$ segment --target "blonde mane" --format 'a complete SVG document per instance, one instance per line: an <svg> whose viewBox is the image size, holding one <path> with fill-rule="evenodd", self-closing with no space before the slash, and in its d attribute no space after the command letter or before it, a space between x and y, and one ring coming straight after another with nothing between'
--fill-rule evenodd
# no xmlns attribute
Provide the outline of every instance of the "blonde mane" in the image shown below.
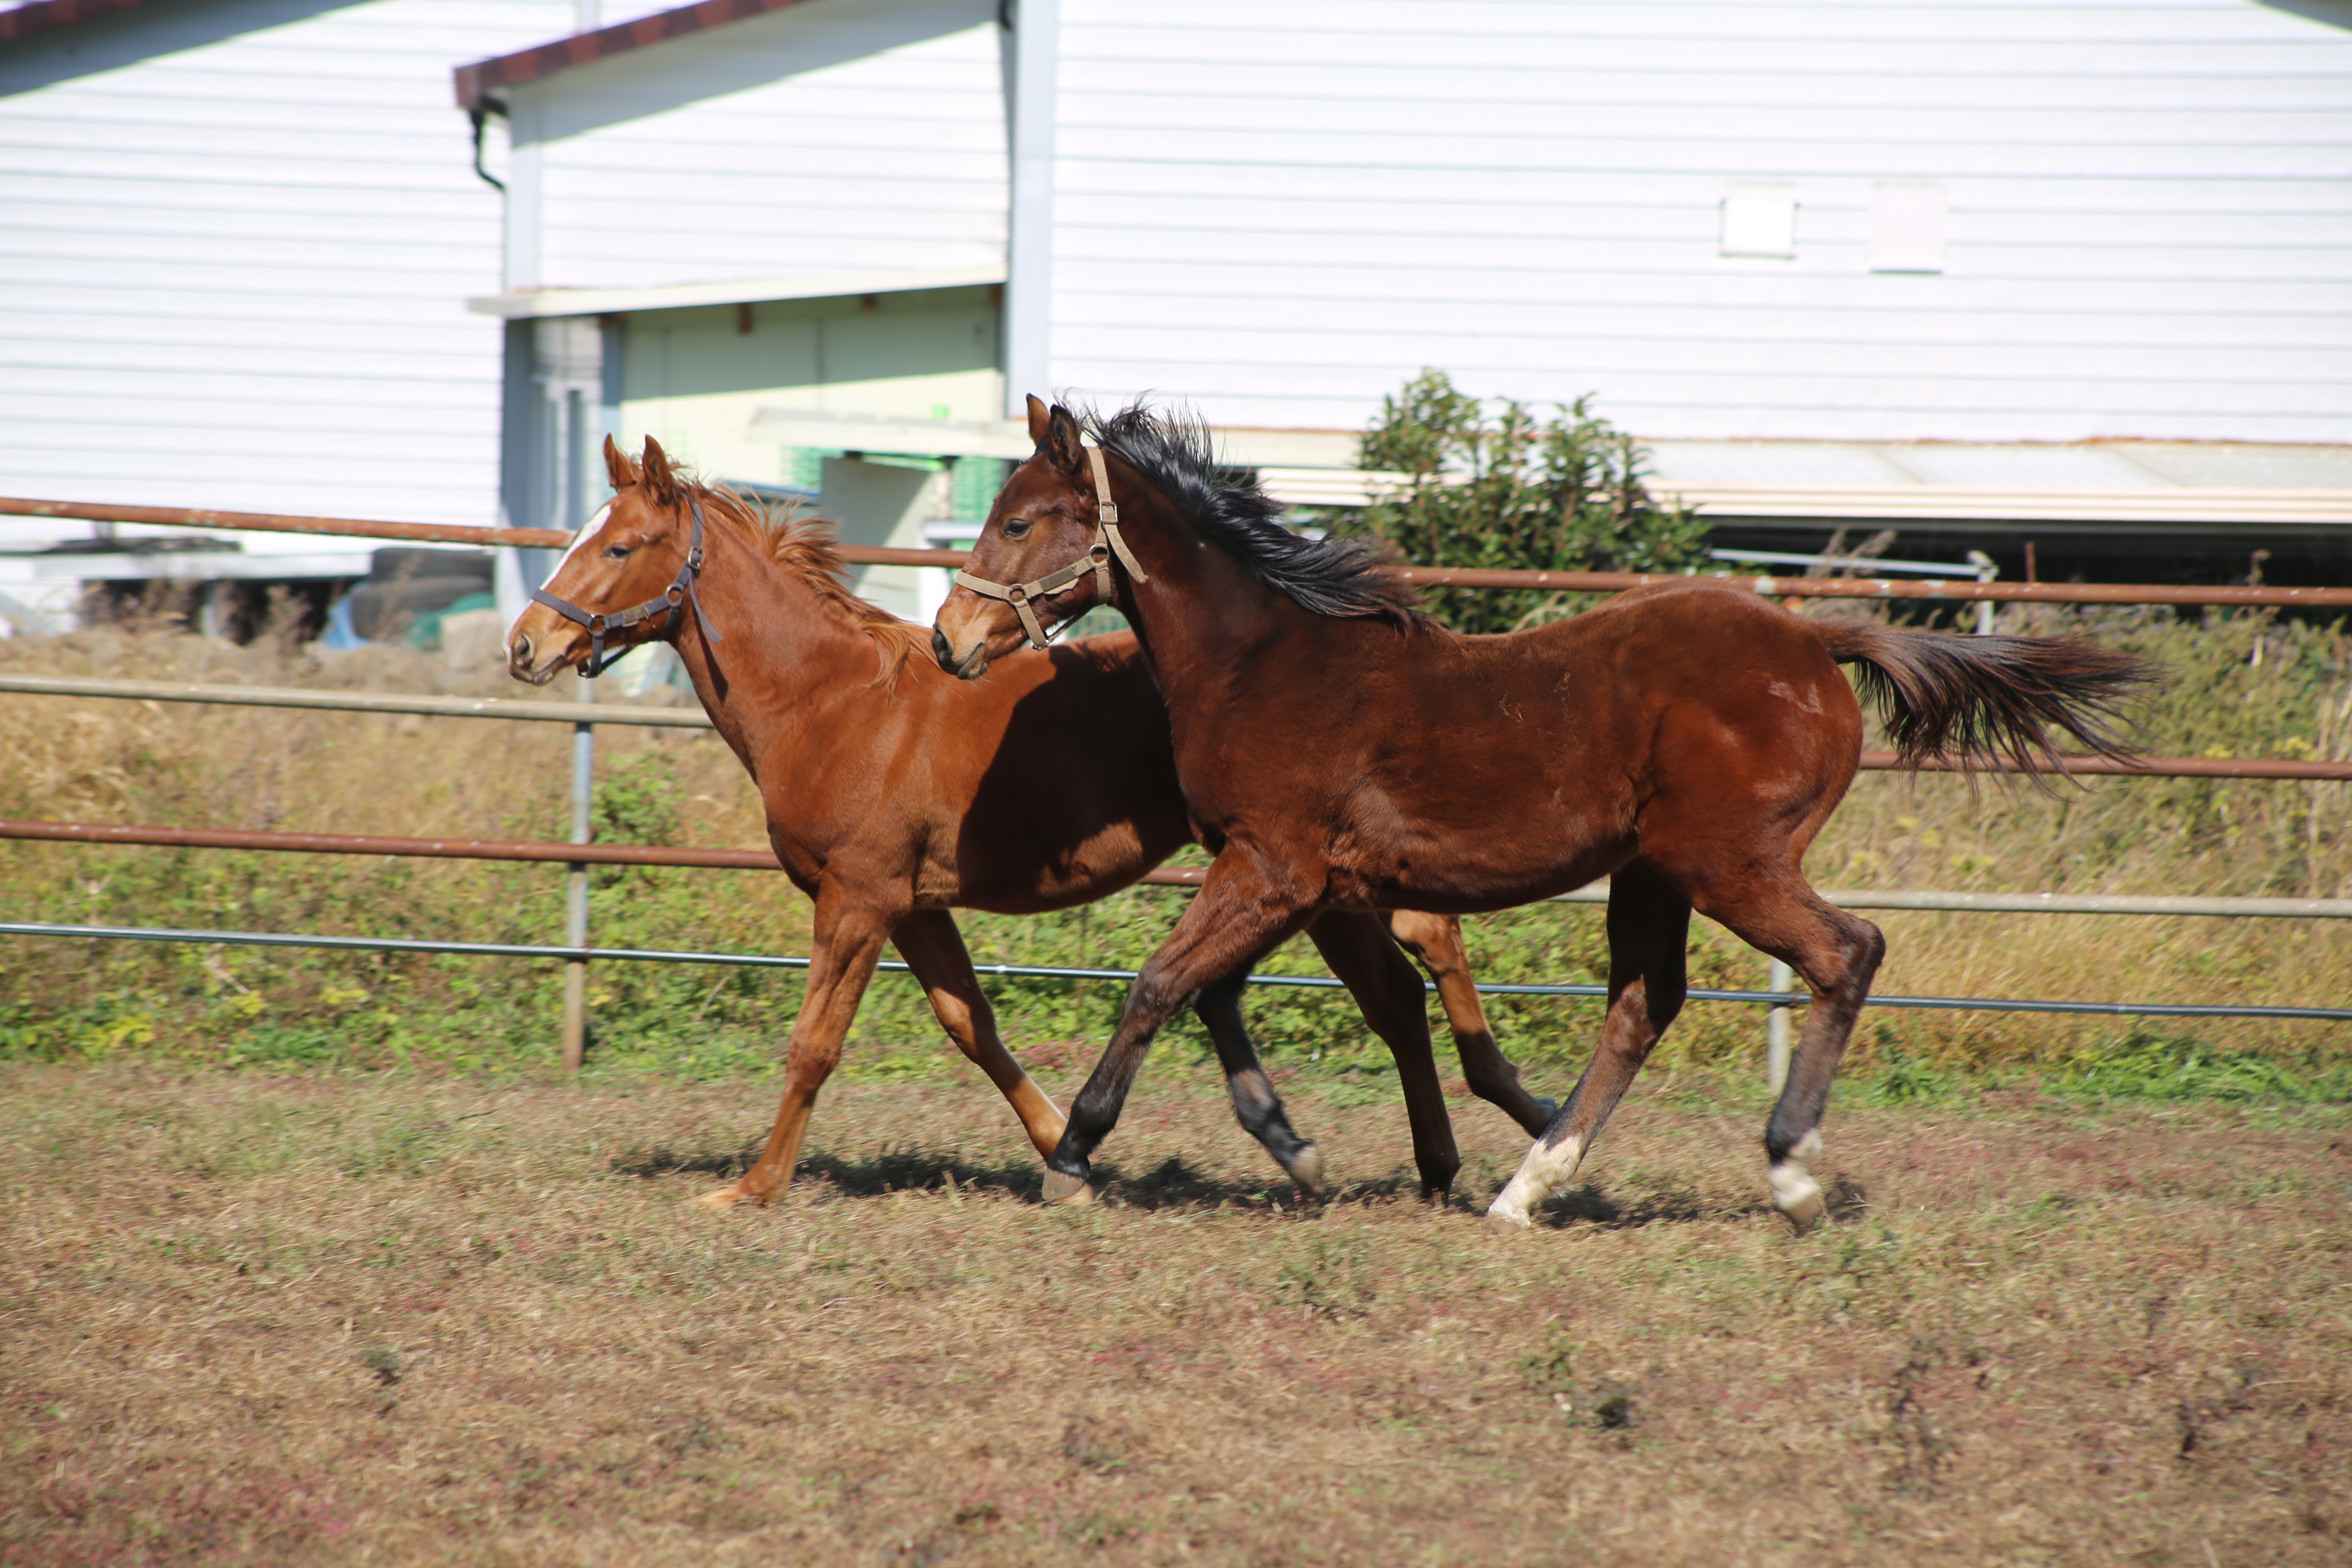
<svg viewBox="0 0 2352 1568"><path fill-rule="evenodd" d="M680 489L703 500L707 515L725 521L748 543L768 554L841 620L873 641L881 665L875 684L892 689L909 662L931 658L929 629L905 621L847 591L847 574L831 523L800 518L795 505L771 506L723 486L679 477Z"/></svg>

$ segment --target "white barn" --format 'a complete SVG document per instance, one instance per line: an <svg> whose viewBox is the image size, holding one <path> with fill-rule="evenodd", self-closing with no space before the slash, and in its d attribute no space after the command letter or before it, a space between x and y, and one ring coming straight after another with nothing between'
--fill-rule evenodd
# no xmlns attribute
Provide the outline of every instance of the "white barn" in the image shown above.
<svg viewBox="0 0 2352 1568"><path fill-rule="evenodd" d="M13 430L0 488L18 494L518 523L576 521L594 496L594 439L655 434L712 474L824 491L859 537L912 542L929 520L971 514L1020 441L1006 419L1029 390L1187 398L1295 494L1327 494L1380 397L1427 365L1478 393L1551 402L1595 392L1599 411L1653 444L1664 484L1752 532L1880 521L1948 543L2282 541L2340 563L2352 504L2352 13L2332 0L2060 4L1235 0L737 0L595 17L593 0L62 0L0 16L1 377ZM914 584L875 575L868 590L917 612Z"/></svg>

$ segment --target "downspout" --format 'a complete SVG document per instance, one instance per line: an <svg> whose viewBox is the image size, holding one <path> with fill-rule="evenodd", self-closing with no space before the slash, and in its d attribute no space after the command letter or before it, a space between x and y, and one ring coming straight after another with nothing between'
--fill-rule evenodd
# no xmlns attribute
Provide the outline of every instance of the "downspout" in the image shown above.
<svg viewBox="0 0 2352 1568"><path fill-rule="evenodd" d="M495 106L502 112L503 107L486 100L468 110L472 128L473 170L480 179L504 195L507 190L506 184L488 172L483 162L486 120Z"/></svg>

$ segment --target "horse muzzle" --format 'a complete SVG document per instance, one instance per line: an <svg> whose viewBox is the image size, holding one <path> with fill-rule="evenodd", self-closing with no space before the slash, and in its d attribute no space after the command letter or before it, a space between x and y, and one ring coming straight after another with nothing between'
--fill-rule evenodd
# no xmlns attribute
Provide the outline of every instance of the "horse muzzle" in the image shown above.
<svg viewBox="0 0 2352 1568"><path fill-rule="evenodd" d="M936 660L943 670L962 679L976 679L986 672L991 663L989 646L992 637L984 608L979 605L975 596L958 589L960 595L975 603L968 606L955 605L953 594L935 621L932 647Z"/></svg>
<svg viewBox="0 0 2352 1568"><path fill-rule="evenodd" d="M572 661L571 648L561 646L572 639L562 637L537 638L519 625L509 637L508 647L508 669L510 677L536 687L544 687Z"/></svg>

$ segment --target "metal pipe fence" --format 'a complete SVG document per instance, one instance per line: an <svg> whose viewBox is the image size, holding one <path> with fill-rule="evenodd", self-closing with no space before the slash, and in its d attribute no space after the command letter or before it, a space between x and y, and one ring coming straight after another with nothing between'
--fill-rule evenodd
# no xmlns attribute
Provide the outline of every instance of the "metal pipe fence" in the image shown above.
<svg viewBox="0 0 2352 1568"><path fill-rule="evenodd" d="M807 969L808 957L696 951L500 943L9 921L0 923L0 935L90 940L119 940L467 956L554 959L572 963L608 961L706 964L772 969ZM2352 1009L2216 1004L2157 1004L1871 995L1868 1005L1888 1008L2168 1017L2238 1017L2352 1021ZM974 963L974 973L987 977L1133 981L1138 970ZM1476 982L1482 994L1592 998L1607 996L1608 987L1598 984ZM1687 999L1792 1006L1811 1001L1800 991L1691 988ZM1249 984L1320 989L1341 989L1345 982L1326 976L1251 973ZM908 973L908 966L899 961L881 961L877 970Z"/></svg>
<svg viewBox="0 0 2352 1568"><path fill-rule="evenodd" d="M207 829L0 818L0 839L436 858L780 871L781 868L771 851L541 841L485 840L248 829ZM2352 919L2352 900L1944 891L1901 889L1825 889L1819 896L1840 907L1855 910L1958 912L2231 918ZM1160 867L1138 879L1145 886L1197 889L1205 877L1201 868ZM1603 905L1610 896L1605 880L1541 901Z"/></svg>
<svg viewBox="0 0 2352 1568"><path fill-rule="evenodd" d="M594 689L583 682L575 703L2 675L0 693L564 722L573 727L571 843L441 839L0 820L0 838L563 863L567 868L565 942L559 946L0 921L0 935L554 959L565 963L565 1065L579 1068L586 1043L584 966L593 960L805 969L806 957L588 946L586 871L592 863L777 870L769 852L592 844L590 840L593 724L710 730L708 715L680 709L583 707ZM2352 588L2017 584L1948 579L1734 577L1717 574L1768 596L2060 603L2352 607ZM2352 919L2352 900L1862 890L1832 890L1822 896L1846 909L2234 918ZM301 532L468 544L565 548L573 536L555 530L486 528L0 498L0 514L261 531ZM2352 1020L2352 1008L1873 996L1874 1006L2145 1016ZM2069 775L2352 781L2352 763L2276 759L2146 758L2131 763L2085 756L2063 760ZM1402 574L1417 584L1612 593L1685 577L1653 574L1404 567ZM1693 1000L1763 1004L1772 1007L1773 1082L1785 1073L1790 1007L1808 1000L1777 963L1767 991L1692 990ZM844 547L850 564L961 566L961 551ZM1132 970L1002 964L976 965L982 975L1055 979L1133 979ZM1605 996L1601 984L1480 982L1477 989L1495 995ZM1141 879L1145 886L1199 887L1200 869L1159 868ZM1336 988L1327 976L1251 975L1252 984ZM1609 895L1605 884L1560 895L1554 902L1602 903ZM1971 767L1930 760L1924 771L2021 772L2013 763ZM1864 752L1861 766L1880 771L1906 766L1892 752Z"/></svg>

